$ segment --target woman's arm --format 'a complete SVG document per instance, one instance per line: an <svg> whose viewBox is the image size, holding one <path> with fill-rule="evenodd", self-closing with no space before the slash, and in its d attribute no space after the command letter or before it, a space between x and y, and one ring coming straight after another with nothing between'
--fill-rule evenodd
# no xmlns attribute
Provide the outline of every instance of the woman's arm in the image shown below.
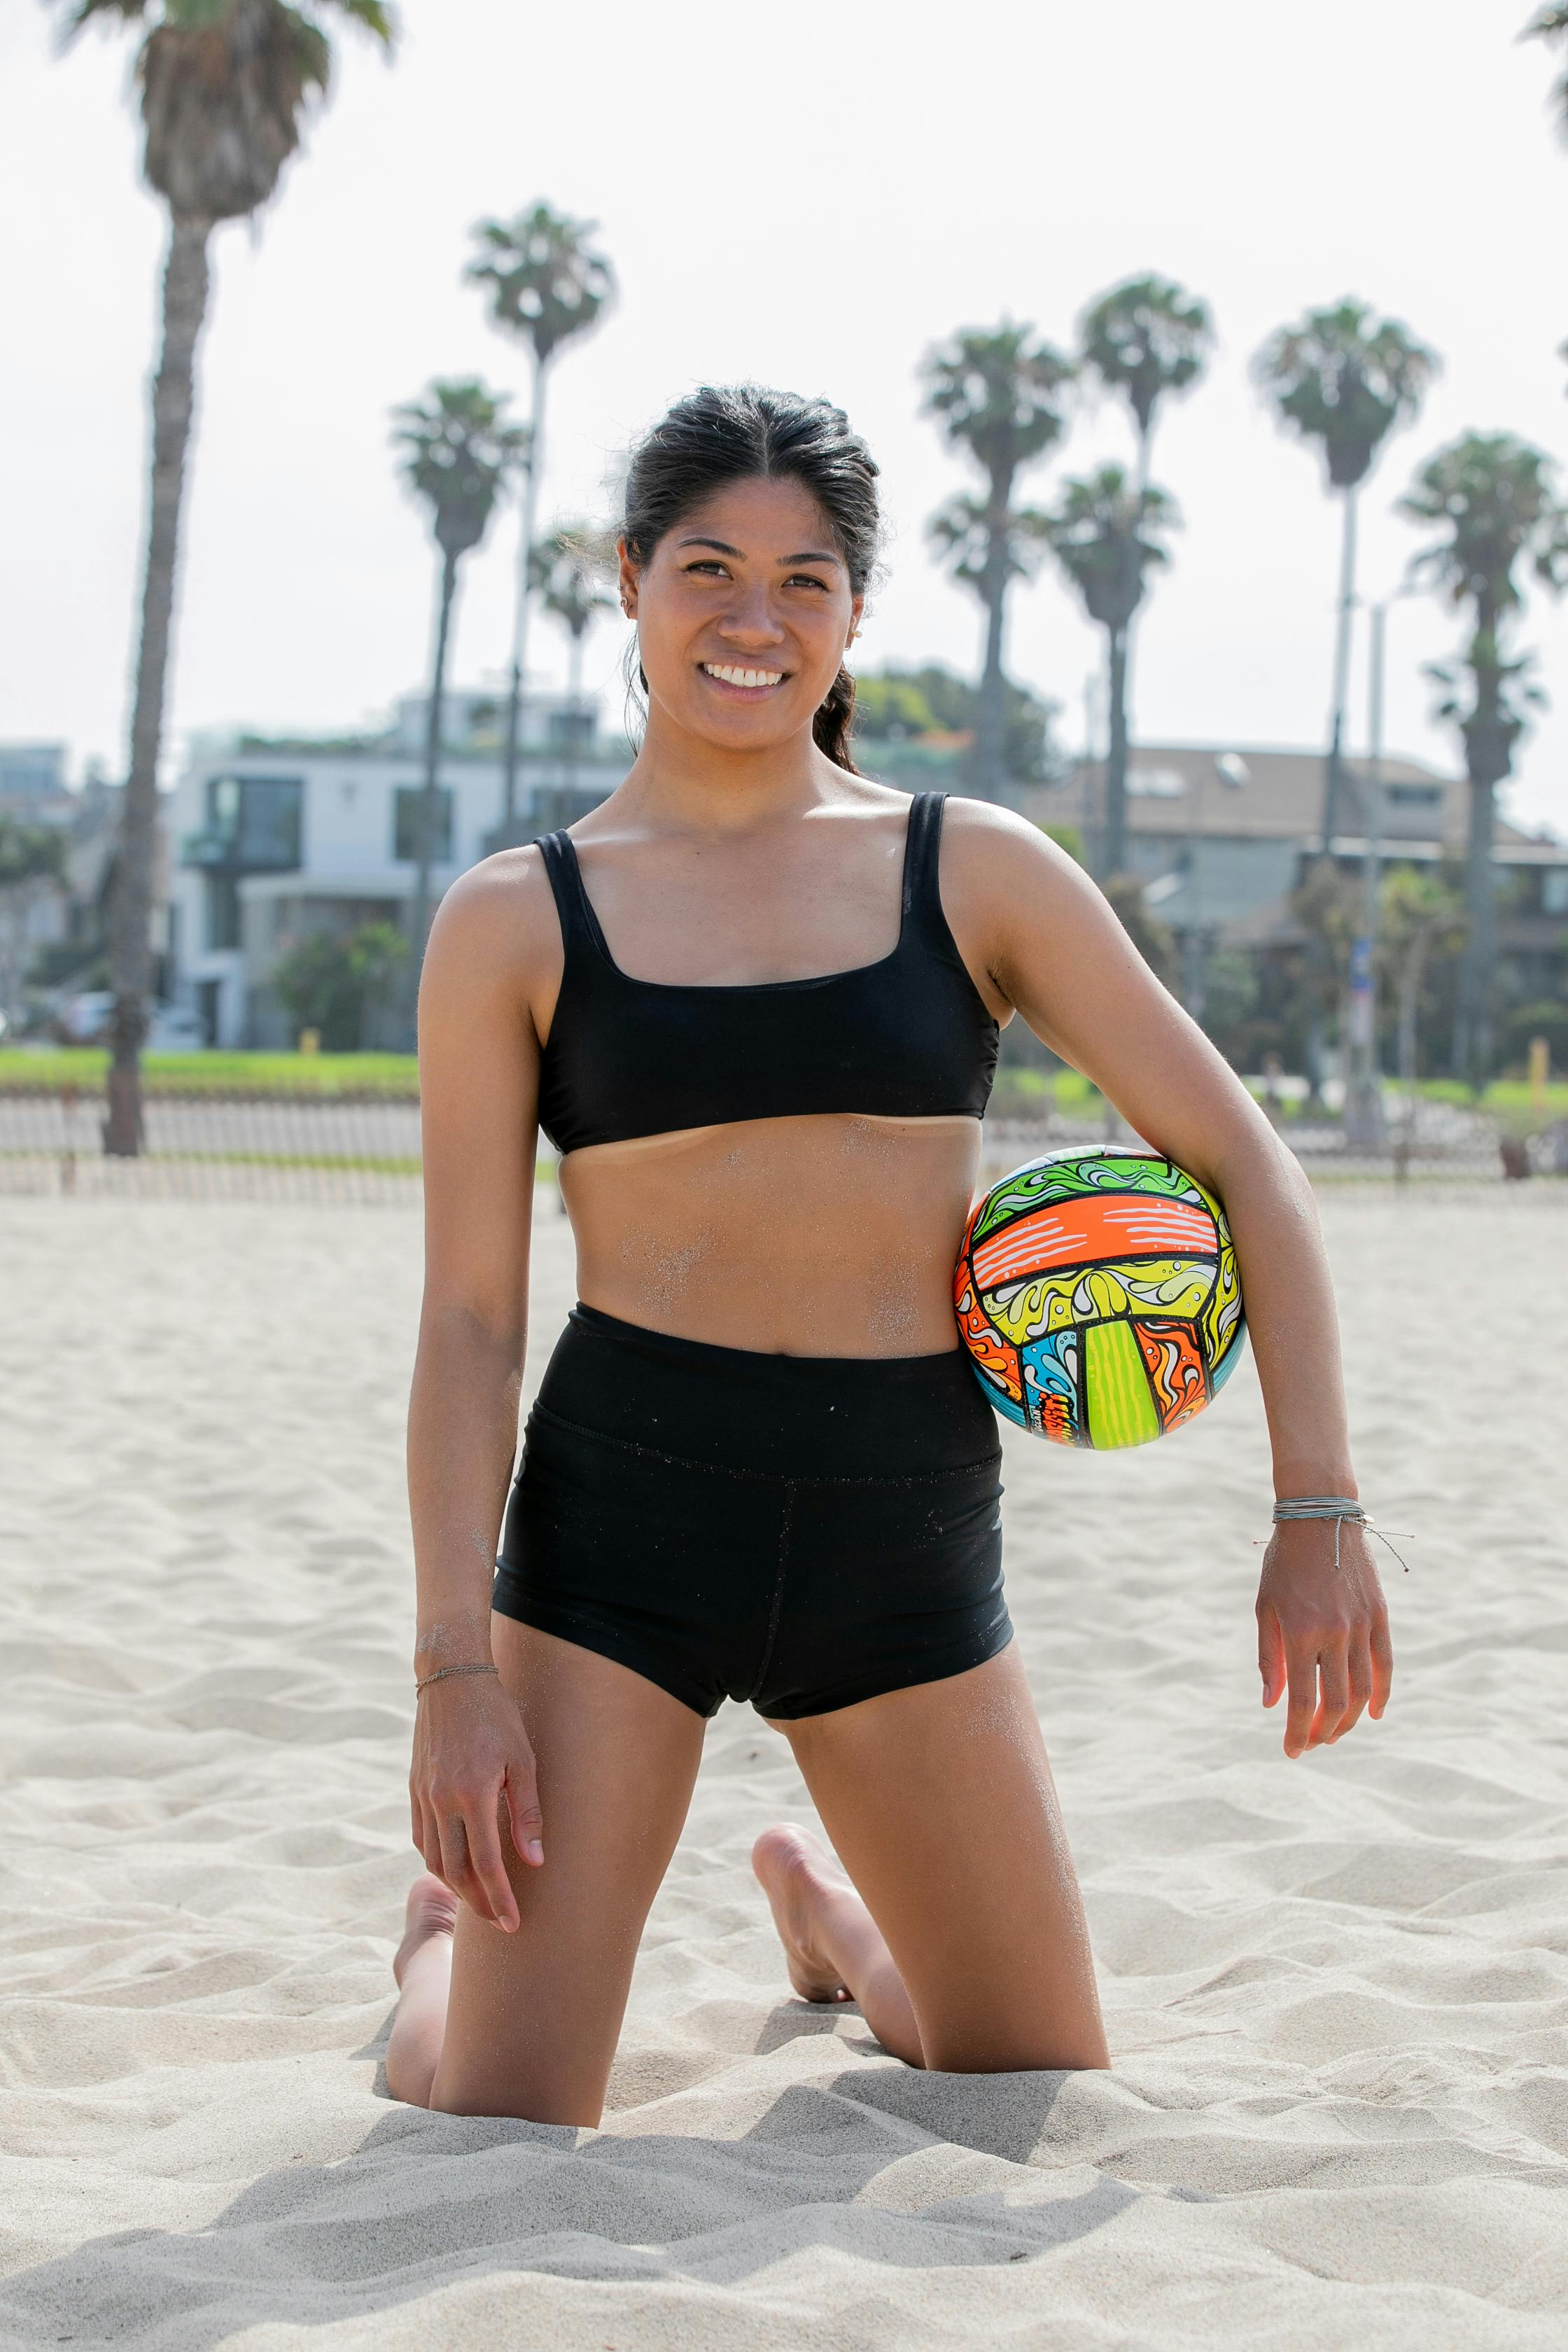
<svg viewBox="0 0 1568 2352"><path fill-rule="evenodd" d="M1313 1198L1307 1179L1229 1066L1144 964L1107 901L1072 860L1025 821L973 803L955 802L942 869L943 903L966 955L979 954L999 1008L1015 1007L1042 1041L1089 1078L1141 1137L1208 1185L1223 1200L1237 1247L1245 1307L1271 1437L1276 1496L1356 1494L1342 1387L1335 1306ZM1264 1705L1290 1691L1284 1745L1289 1756L1342 1736L1368 1705L1377 1717L1387 1702L1392 1663L1384 1603L1364 1532L1343 1522L1337 1573L1332 1524L1307 1520L1279 1525L1265 1558L1258 1607Z"/></svg>
<svg viewBox="0 0 1568 2352"><path fill-rule="evenodd" d="M408 1476L417 1588L416 1679L449 1665L490 1664L490 1590L494 1556L514 1458L525 1342L539 1054L531 1001L529 914L536 853L473 868L451 887L433 923L420 988L419 1033L426 1229L426 1279L408 1422ZM481 1916L510 1930L518 1923L499 1832L503 1794L517 1853L534 1864L543 1861L532 1755L519 1711L496 1677L452 1676L429 1685L418 1698L411 1785L414 1837L428 1865Z"/></svg>

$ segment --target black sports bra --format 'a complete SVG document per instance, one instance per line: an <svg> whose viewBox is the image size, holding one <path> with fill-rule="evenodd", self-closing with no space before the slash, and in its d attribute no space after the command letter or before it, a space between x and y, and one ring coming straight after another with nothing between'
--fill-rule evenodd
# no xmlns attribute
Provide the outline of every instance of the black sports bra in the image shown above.
<svg viewBox="0 0 1568 2352"><path fill-rule="evenodd" d="M573 845L563 830L539 842L561 919L564 971L541 1069L539 1124L563 1156L592 1145L728 1122L817 1113L897 1117L983 1116L991 1090L998 1052L998 1027L968 974L942 908L937 879L943 796L929 792L913 798L908 824L899 941L890 954L871 964L815 979L734 985L666 983L632 979L616 965L586 893Z"/></svg>

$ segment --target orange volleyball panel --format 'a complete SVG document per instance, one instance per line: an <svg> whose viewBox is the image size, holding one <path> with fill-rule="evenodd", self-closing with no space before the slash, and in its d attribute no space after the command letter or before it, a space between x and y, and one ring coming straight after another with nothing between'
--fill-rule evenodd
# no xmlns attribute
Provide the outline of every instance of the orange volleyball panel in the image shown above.
<svg viewBox="0 0 1568 2352"><path fill-rule="evenodd" d="M1125 1194L1072 1199L1037 1210L991 1236L972 1253L974 1279L981 1292L994 1291L1012 1280L1057 1267L1145 1255L1214 1256L1219 1244L1214 1222L1206 1210L1143 1195Z"/></svg>
<svg viewBox="0 0 1568 2352"><path fill-rule="evenodd" d="M1134 1318L1132 1327L1142 1353L1156 1404L1162 1433L1176 1428L1205 1407L1209 1393L1202 1358L1194 1330L1188 1325Z"/></svg>

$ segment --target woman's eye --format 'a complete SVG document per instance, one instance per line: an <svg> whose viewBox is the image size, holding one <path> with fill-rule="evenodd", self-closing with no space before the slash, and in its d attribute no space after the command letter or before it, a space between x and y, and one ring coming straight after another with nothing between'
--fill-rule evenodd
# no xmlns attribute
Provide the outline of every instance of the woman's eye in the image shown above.
<svg viewBox="0 0 1568 2352"><path fill-rule="evenodd" d="M826 583L812 575L793 575L787 584L794 586L802 586L826 593Z"/></svg>
<svg viewBox="0 0 1568 2352"><path fill-rule="evenodd" d="M700 559L684 567L688 573L694 575L700 573L716 576L724 576L724 566L715 559Z"/></svg>

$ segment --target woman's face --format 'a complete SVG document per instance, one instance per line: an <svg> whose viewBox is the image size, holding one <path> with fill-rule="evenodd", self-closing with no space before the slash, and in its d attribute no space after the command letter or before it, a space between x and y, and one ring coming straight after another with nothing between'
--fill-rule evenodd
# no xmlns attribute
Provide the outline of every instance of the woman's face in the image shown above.
<svg viewBox="0 0 1568 2352"><path fill-rule="evenodd" d="M666 533L640 571L621 546L623 595L637 624L640 656L652 705L686 730L720 749L763 751L808 728L828 692L863 609L831 530L815 500L797 480L750 478L729 485L695 507Z"/></svg>

